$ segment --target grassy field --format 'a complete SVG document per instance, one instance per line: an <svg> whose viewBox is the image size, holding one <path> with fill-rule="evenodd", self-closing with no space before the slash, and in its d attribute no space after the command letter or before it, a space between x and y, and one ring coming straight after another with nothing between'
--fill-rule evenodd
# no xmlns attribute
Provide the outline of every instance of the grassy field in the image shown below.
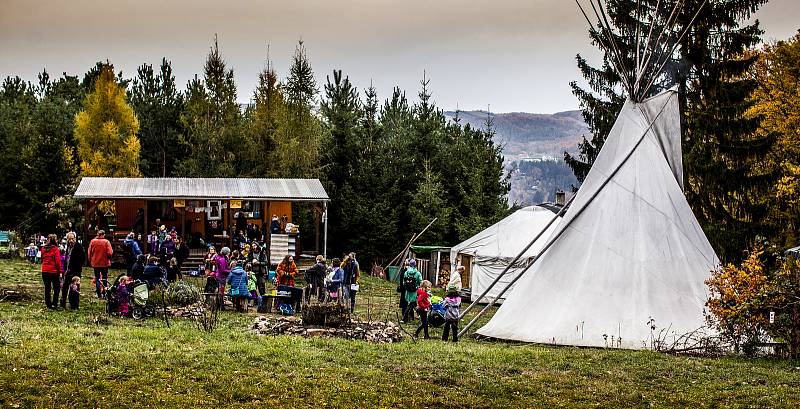
<svg viewBox="0 0 800 409"><path fill-rule="evenodd" d="M581 407L798 407L800 403L800 361L729 358L716 359L674 356L645 352L541 346L465 339L457 345L434 340L384 345L336 339L305 339L291 336L259 337L247 332L255 314L223 313L218 329L212 333L199 332L191 321L175 320L169 329L159 319L134 320L113 318L108 325L94 325L92 318L102 307L93 301L85 278L81 312L48 311L44 307L39 272L23 262L0 261L0 287L22 285L36 292L32 302L0 302L0 407L159 407L323 407L339 408L426 407L430 408ZM359 315L377 317L393 311L396 299L393 285L369 278L364 284Z"/></svg>

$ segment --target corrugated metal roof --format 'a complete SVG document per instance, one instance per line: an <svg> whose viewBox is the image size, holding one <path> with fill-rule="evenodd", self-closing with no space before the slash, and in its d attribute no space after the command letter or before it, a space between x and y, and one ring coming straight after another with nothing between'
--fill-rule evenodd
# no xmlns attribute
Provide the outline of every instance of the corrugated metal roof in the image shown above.
<svg viewBox="0 0 800 409"><path fill-rule="evenodd" d="M83 177L74 195L75 198L82 199L96 198L101 199L223 199L311 201L329 201L329 197L318 179L278 179L256 178L123 178L101 177Z"/></svg>

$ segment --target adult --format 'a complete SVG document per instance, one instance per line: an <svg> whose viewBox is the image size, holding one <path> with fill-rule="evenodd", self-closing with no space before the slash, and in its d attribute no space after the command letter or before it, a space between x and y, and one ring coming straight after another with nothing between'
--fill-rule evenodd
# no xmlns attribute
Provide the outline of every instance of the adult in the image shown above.
<svg viewBox="0 0 800 409"><path fill-rule="evenodd" d="M175 249L175 244L171 235L167 234L164 239L161 246L161 264L166 265L168 261L174 257Z"/></svg>
<svg viewBox="0 0 800 409"><path fill-rule="evenodd" d="M307 270L304 277L307 283L306 300L310 300L311 296L315 294L319 301L324 301L324 293L323 289L325 276L327 275L327 268L324 257L321 255L316 255L316 264Z"/></svg>
<svg viewBox="0 0 800 409"><path fill-rule="evenodd" d="M283 260L278 266L276 272L278 285L284 285L294 287L294 279L297 273L297 267L292 256L290 255L286 255Z"/></svg>
<svg viewBox="0 0 800 409"><path fill-rule="evenodd" d="M64 278L61 290L61 300L60 305L62 308L66 308L66 303L71 283L73 277L80 277L82 272L82 268L85 263L86 257L81 243L77 242L75 232L70 232L66 234L67 244L65 253L64 272Z"/></svg>
<svg viewBox="0 0 800 409"><path fill-rule="evenodd" d="M252 246L252 250L247 261L251 264L253 272L256 278L256 284L258 293L262 296L266 294L266 278L268 273L269 265L268 257L266 251L262 250L258 243L254 242Z"/></svg>
<svg viewBox="0 0 800 409"><path fill-rule="evenodd" d="M401 268L396 277L397 283L398 284L397 291L399 294L399 306L403 315L408 307L408 304L406 300L405 293L405 289L403 284L404 278L404 274L407 270L409 266L409 260L405 259Z"/></svg>
<svg viewBox="0 0 800 409"><path fill-rule="evenodd" d="M230 263L231 259L230 255L231 251L229 247L224 247L219 251L221 252L214 257L214 267L216 271L216 276L219 287L219 292L222 298L225 294L225 287L228 276L231 270ZM224 302L221 307L224 309Z"/></svg>
<svg viewBox="0 0 800 409"><path fill-rule="evenodd" d="M278 234L281 232L281 228L279 219L277 215L273 215L272 218L270 226L270 230L271 234Z"/></svg>
<svg viewBox="0 0 800 409"><path fill-rule="evenodd" d="M420 272L416 268L417 263L415 259L411 259L409 262L409 266L403 275L403 285L405 293L405 298L407 303L407 307L404 311L403 317L403 321L407 322L414 319L414 311L416 307L417 297L417 290L422 282L422 277Z"/></svg>
<svg viewBox="0 0 800 409"><path fill-rule="evenodd" d="M108 285L108 270L111 264L111 258L113 254L113 250L110 242L106 239L104 230L99 230L97 236L91 240L88 250L88 256L90 264L94 271L96 291L97 297L100 298L104 295L105 289Z"/></svg>
<svg viewBox="0 0 800 409"><path fill-rule="evenodd" d="M41 270L43 282L45 289L45 304L48 309L54 309L59 305L58 301L60 290L60 280L62 271L61 253L58 246L57 237L55 234L49 234L46 243L41 252L41 260L42 266ZM52 300L51 297L51 290L52 292Z"/></svg>
<svg viewBox="0 0 800 409"><path fill-rule="evenodd" d="M462 275L466 268L462 265L458 265L456 269L451 273L450 278L446 287L450 292L450 289L454 287L458 293L462 288Z"/></svg>
<svg viewBox="0 0 800 409"><path fill-rule="evenodd" d="M330 294L334 297L338 299L339 288L341 287L344 277L344 272L340 266L340 260L337 258L333 258L332 263L333 273L332 273L330 281L327 288Z"/></svg>
<svg viewBox="0 0 800 409"><path fill-rule="evenodd" d="M131 231L123 242L123 246L127 270L129 275L138 255L142 254L141 248L138 243L135 239L135 233Z"/></svg>
<svg viewBox="0 0 800 409"><path fill-rule="evenodd" d="M144 218L144 209L142 208L138 208L137 213L134 220L133 226L133 230L137 233L141 235L141 234L145 233Z"/></svg>
<svg viewBox="0 0 800 409"><path fill-rule="evenodd" d="M180 237L179 237L174 240L175 245L174 256L176 258L179 269L182 267L185 260L189 258L190 252L188 246L182 241Z"/></svg>
<svg viewBox="0 0 800 409"><path fill-rule="evenodd" d="M148 263L143 272L143 280L147 282L148 288L152 288L164 282L166 274L165 270L160 266L158 264L159 258L156 256L150 256Z"/></svg>
<svg viewBox="0 0 800 409"><path fill-rule="evenodd" d="M344 290L343 292L350 301L350 306L351 314L354 310L355 302L356 301L357 289L354 289L354 286L357 286L360 278L360 269L358 263L355 259L355 253L352 252L346 256L342 264L342 268L344 272Z"/></svg>
<svg viewBox="0 0 800 409"><path fill-rule="evenodd" d="M209 244L207 253L204 258L204 263L206 276L211 276L216 277L216 265L215 260L217 255L215 247Z"/></svg>
<svg viewBox="0 0 800 409"><path fill-rule="evenodd" d="M144 271L146 267L147 258L144 254L140 254L131 269L130 278L133 280L144 280Z"/></svg>

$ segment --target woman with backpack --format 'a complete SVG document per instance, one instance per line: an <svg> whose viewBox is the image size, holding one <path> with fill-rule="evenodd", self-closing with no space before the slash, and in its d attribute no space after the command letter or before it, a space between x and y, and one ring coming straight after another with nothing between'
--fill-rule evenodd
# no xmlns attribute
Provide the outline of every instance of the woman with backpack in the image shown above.
<svg viewBox="0 0 800 409"><path fill-rule="evenodd" d="M417 297L417 290L422 282L422 277L420 272L416 268L417 263L415 259L411 259L409 262L409 266L403 275L403 284L407 306L403 314L403 322L407 322L414 319L414 310L416 309Z"/></svg>

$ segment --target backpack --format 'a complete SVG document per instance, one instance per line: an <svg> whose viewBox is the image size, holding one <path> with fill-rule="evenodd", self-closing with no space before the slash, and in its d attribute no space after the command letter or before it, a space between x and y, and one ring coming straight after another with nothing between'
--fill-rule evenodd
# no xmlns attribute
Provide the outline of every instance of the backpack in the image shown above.
<svg viewBox="0 0 800 409"><path fill-rule="evenodd" d="M128 260L130 260L135 258L135 254L134 256L132 241L126 240L125 240L122 245L124 257Z"/></svg>
<svg viewBox="0 0 800 409"><path fill-rule="evenodd" d="M408 292L412 292L416 291L417 288L415 279L414 275L405 274L403 284L404 289Z"/></svg>

